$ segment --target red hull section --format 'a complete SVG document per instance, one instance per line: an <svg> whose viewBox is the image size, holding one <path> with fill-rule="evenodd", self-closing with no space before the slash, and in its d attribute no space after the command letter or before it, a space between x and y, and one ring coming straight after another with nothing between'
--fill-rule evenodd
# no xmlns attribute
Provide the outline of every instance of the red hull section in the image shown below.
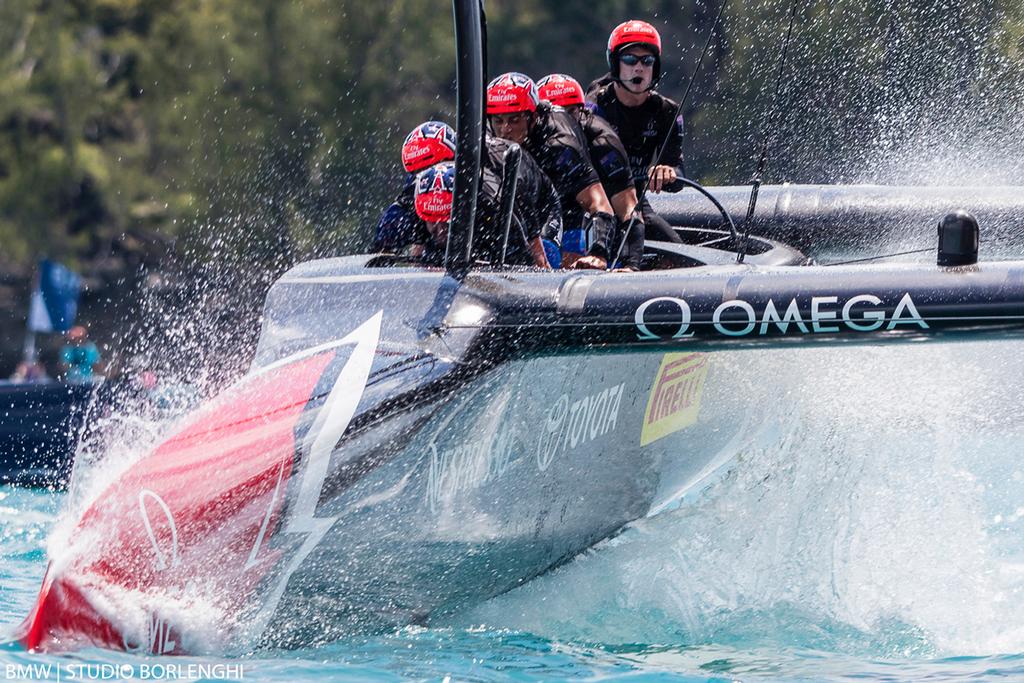
<svg viewBox="0 0 1024 683"><path fill-rule="evenodd" d="M134 465L92 503L83 515L66 550L52 559L36 606L21 627L21 642L31 650L56 650L87 644L160 654L203 651L224 646L210 641L211 634L231 631L231 621L252 606L256 587L274 563L275 553L267 544L280 524L286 491L298 447L296 432L318 384L336 356L336 348L243 379L194 416L186 427Z"/></svg>

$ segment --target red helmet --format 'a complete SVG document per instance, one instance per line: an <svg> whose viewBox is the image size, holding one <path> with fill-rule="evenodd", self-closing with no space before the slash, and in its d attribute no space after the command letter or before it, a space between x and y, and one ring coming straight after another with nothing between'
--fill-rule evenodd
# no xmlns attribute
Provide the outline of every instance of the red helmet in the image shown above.
<svg viewBox="0 0 1024 683"><path fill-rule="evenodd" d="M419 125L409 133L402 146L402 163L408 173L415 173L440 162L452 160L455 156L456 140L455 132L451 127L444 123L436 121L429 121Z"/></svg>
<svg viewBox="0 0 1024 683"><path fill-rule="evenodd" d="M618 55L624 49L631 46L642 46L651 49L654 53L657 59L654 66L653 82L657 82L660 75L660 61L662 49L660 34L651 24L638 20L629 20L618 25L612 32L608 41L606 55L609 68L613 77L618 77Z"/></svg>
<svg viewBox="0 0 1024 683"><path fill-rule="evenodd" d="M416 213L424 221L433 223L449 221L451 216L455 179L455 164L451 162L443 162L430 167L418 174L416 179L415 202Z"/></svg>
<svg viewBox="0 0 1024 683"><path fill-rule="evenodd" d="M539 99L549 101L553 104L564 107L585 104L583 88L578 81L568 75L560 74L551 74L541 79L537 84Z"/></svg>
<svg viewBox="0 0 1024 683"><path fill-rule="evenodd" d="M522 112L535 112L539 102L536 85L528 76L517 72L508 72L497 77L488 84L487 91L486 113L489 115Z"/></svg>

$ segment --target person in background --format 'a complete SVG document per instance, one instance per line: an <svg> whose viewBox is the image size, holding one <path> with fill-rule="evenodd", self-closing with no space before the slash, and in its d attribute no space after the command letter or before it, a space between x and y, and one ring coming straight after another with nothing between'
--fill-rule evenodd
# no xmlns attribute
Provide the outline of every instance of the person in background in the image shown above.
<svg viewBox="0 0 1024 683"><path fill-rule="evenodd" d="M638 194L646 183L648 192L677 192L685 186L677 179L684 176L682 153L682 118L676 114L678 104L654 91L661 74L662 43L658 31L646 21L631 20L622 23L613 30L608 41L606 55L610 73L592 83L588 89L587 98L594 106L594 112L609 122L618 134L628 154ZM645 195L641 208L645 222L647 239L677 242L682 241L668 223L655 212ZM659 159L653 159L667 138L667 144Z"/></svg>
<svg viewBox="0 0 1024 683"><path fill-rule="evenodd" d="M608 122L596 115L587 107L582 86L573 78L564 74L550 74L537 82L539 99L561 107L578 119L587 141L589 154L603 186L617 216L632 216L637 209L638 203L628 156L618 135ZM631 233L622 252L622 262L632 269L638 268L643 251L644 229L642 216L637 213ZM586 253L584 230L571 230L566 226L562 250L581 254Z"/></svg>
<svg viewBox="0 0 1024 683"><path fill-rule="evenodd" d="M102 358L95 344L89 340L87 329L81 325L71 327L66 334L67 342L61 350L60 358L65 380L72 383L83 383L93 381L97 376L95 369Z"/></svg>
<svg viewBox="0 0 1024 683"><path fill-rule="evenodd" d="M45 369L42 364L37 361L23 361L19 363L14 372L9 378L11 382L20 383L45 382L50 379Z"/></svg>
<svg viewBox="0 0 1024 683"><path fill-rule="evenodd" d="M395 201L386 209L377 226L373 248L377 252L400 253L416 241L418 235L424 234L426 229L415 210L415 186L416 174L438 163L451 160L455 158L456 135L454 130L444 122L428 121L415 127L406 137L402 147L401 156L406 175L405 184Z"/></svg>

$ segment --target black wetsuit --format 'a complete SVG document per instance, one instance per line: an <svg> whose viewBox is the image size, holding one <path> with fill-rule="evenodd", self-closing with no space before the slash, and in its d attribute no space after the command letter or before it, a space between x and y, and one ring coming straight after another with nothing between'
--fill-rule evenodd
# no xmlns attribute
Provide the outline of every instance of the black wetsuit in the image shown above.
<svg viewBox="0 0 1024 683"><path fill-rule="evenodd" d="M563 109L546 102L541 102L535 115L535 120L523 146L553 182L561 203L563 224L568 229L582 225L584 212L575 198L580 192L591 185L601 183L601 177L592 162L586 137L578 120ZM592 217L593 233L589 254L607 258L615 226L613 217L608 214L599 213Z"/></svg>
<svg viewBox="0 0 1024 683"><path fill-rule="evenodd" d="M620 102L616 95L611 77L607 75L589 85L587 97L595 113L610 123L617 133L628 154L638 195L648 180L648 170L654 156L667 137L668 142L656 165L675 166L678 177L685 177L682 156L682 144L683 126L682 118L676 116L677 103L653 91L644 103L637 107L628 107ZM646 225L646 239L681 242L679 238L666 221L654 212L645 194L641 207ZM663 191L677 192L686 186L678 180L663 187Z"/></svg>
<svg viewBox="0 0 1024 683"><path fill-rule="evenodd" d="M524 149L519 166L515 201L505 261L507 265L535 265L528 243L538 237L559 244L562 228L560 204L554 184ZM504 242L504 228L500 223L500 188L505 166L504 155L513 142L488 136L482 156L482 172L478 198L473 245L473 258L496 265L501 262L501 253ZM415 239L416 243L425 245L424 261L433 264L441 264L445 250L431 240L424 223L423 231Z"/></svg>
<svg viewBox="0 0 1024 683"><path fill-rule="evenodd" d="M507 264L534 265L528 243L538 237L560 245L562 229L562 208L556 189L551 180L541 169L529 153L523 150L519 167L512 223L510 230L506 260ZM513 143L503 139L488 137L482 161L483 168L478 203L478 217L474 240L474 253L477 258L496 264L500 262L505 228L499 224L500 204L500 187L505 167L504 154Z"/></svg>
<svg viewBox="0 0 1024 683"><path fill-rule="evenodd" d="M591 102L579 111L580 123L588 142L589 150L593 163L599 175L607 196L611 198L633 186L633 179L628 154L619 136L608 121L594 113ZM641 219L635 222L625 244L620 249L619 242L623 239L622 234L631 221L618 221L615 240L612 249L619 250L621 265L636 269L640 266L644 245L645 227Z"/></svg>
<svg viewBox="0 0 1024 683"><path fill-rule="evenodd" d="M629 188L632 182L630 161L624 145L615 130L607 120L597 115L588 107L583 107L579 115L580 123L588 143L588 148L593 164L608 197L612 197Z"/></svg>

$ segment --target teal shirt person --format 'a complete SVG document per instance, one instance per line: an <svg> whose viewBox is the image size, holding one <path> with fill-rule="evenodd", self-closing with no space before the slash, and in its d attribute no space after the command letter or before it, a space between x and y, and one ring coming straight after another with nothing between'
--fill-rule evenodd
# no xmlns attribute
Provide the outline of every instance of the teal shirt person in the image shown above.
<svg viewBox="0 0 1024 683"><path fill-rule="evenodd" d="M84 328L76 327L69 331L68 335L69 343L64 346L61 351L61 361L65 368L65 380L69 382L90 382L94 377L94 367L100 360L100 354L95 344L88 340Z"/></svg>

